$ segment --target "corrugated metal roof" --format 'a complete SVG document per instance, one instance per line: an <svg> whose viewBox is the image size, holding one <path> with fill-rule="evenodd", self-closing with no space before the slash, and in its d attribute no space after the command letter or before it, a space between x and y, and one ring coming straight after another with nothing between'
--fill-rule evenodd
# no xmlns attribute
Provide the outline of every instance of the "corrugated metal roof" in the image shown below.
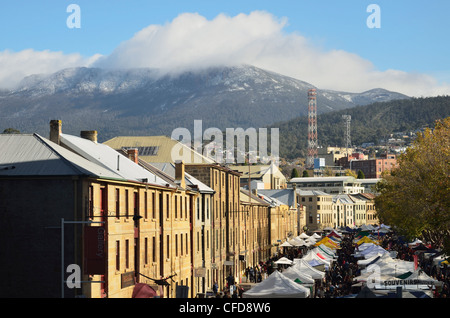
<svg viewBox="0 0 450 318"><path fill-rule="evenodd" d="M345 204L353 204L354 202L348 194L336 194L335 196L334 194L332 199L335 204L338 200Z"/></svg>
<svg viewBox="0 0 450 318"><path fill-rule="evenodd" d="M338 176L334 177L302 177L292 178L289 183L302 182L353 182L357 181L357 179L351 176ZM360 180L362 179L358 179L358 183Z"/></svg>
<svg viewBox="0 0 450 318"><path fill-rule="evenodd" d="M244 204L249 202L249 197L251 197L251 203L254 204L269 206L271 205L265 201L265 200L258 197L253 194L250 194L249 191L241 188L240 191L240 202Z"/></svg>
<svg viewBox="0 0 450 318"><path fill-rule="evenodd" d="M0 137L0 176L63 176L80 175L120 179L121 176L90 161L36 134L14 134L8 135L2 134Z"/></svg>
<svg viewBox="0 0 450 318"><path fill-rule="evenodd" d="M186 185L191 186L195 185L197 186L199 191L205 193L212 193L216 192L214 190L191 175L189 173L185 172L185 177ZM153 167L154 166L163 172L166 173L173 178L175 178L175 165L172 163L153 163Z"/></svg>
<svg viewBox="0 0 450 318"><path fill-rule="evenodd" d="M325 192L318 190L309 190L297 189L296 191L299 195L304 196L309 196L318 195L322 196L324 195L328 196L332 195Z"/></svg>
<svg viewBox="0 0 450 318"><path fill-rule="evenodd" d="M239 171L242 175L241 178L248 178L249 171L250 169L250 177L253 178L261 178L264 174L268 172L270 167L269 165L250 165L244 166L233 165L228 168Z"/></svg>
<svg viewBox="0 0 450 318"><path fill-rule="evenodd" d="M140 158L150 163L163 162L174 162L177 160L182 160L186 163L214 163L214 160L206 157L190 148L178 141L166 136L118 136L103 143L117 150L124 148L133 148L158 147L156 154L150 156L139 154ZM182 155L188 154L185 159L178 154L172 158L172 151L177 145L183 149Z"/></svg>
<svg viewBox="0 0 450 318"><path fill-rule="evenodd" d="M295 207L294 193L294 189L270 189L266 190L264 189L260 189L262 190L258 190L258 194L262 194L267 196L278 200L291 207Z"/></svg>
<svg viewBox="0 0 450 318"><path fill-rule="evenodd" d="M146 178L146 182L165 186L167 183L166 181L140 166L127 157L108 146L103 144L94 142L90 140L75 136L65 134L61 134L61 143L72 150L90 161L102 166L106 169L108 169L121 176L123 179L137 181L142 181Z"/></svg>

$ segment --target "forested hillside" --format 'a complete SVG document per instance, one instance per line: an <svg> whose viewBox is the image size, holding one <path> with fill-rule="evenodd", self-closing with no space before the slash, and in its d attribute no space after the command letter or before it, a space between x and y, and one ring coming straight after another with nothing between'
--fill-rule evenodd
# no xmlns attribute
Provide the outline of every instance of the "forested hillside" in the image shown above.
<svg viewBox="0 0 450 318"><path fill-rule="evenodd" d="M351 135L352 145L360 145L365 142L372 142L376 143L390 133L414 131L426 126L433 127L435 120L450 116L450 96L440 96L425 98L415 98L376 103L318 115L318 140L320 146L344 146L344 136L346 127L341 115L351 115ZM289 159L301 157L306 157L308 124L308 116L303 116L288 121L275 124L269 127L278 127L280 131L280 156Z"/></svg>

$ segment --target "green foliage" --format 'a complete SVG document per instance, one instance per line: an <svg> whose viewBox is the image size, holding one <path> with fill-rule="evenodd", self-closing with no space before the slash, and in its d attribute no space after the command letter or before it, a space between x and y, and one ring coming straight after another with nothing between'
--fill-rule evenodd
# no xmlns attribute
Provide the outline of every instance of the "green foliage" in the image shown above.
<svg viewBox="0 0 450 318"><path fill-rule="evenodd" d="M357 178L358 179L365 179L365 175L364 175L363 171L359 170L358 169Z"/></svg>
<svg viewBox="0 0 450 318"><path fill-rule="evenodd" d="M420 237L449 249L450 227L450 194L450 116L445 119L436 122L435 129L426 129L423 133L419 133L412 146L398 158L398 167L392 170L390 175L384 176L383 180L377 184L377 190L380 194L375 200L378 217L380 221L394 226L409 238Z"/></svg>
<svg viewBox="0 0 450 318"><path fill-rule="evenodd" d="M302 174L302 177L309 177L309 174L307 170L304 170Z"/></svg>
<svg viewBox="0 0 450 318"><path fill-rule="evenodd" d="M7 128L1 133L4 134L20 134L20 131L16 129L12 128Z"/></svg>
<svg viewBox="0 0 450 318"><path fill-rule="evenodd" d="M293 168L291 174L291 178L294 178L299 177L299 173L297 169L295 168Z"/></svg>

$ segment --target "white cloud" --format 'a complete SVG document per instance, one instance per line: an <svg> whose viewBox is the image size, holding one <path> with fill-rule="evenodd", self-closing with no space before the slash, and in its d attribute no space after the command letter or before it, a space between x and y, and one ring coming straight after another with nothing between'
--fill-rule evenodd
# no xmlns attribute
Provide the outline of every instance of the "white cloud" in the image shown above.
<svg viewBox="0 0 450 318"><path fill-rule="evenodd" d="M16 53L0 52L0 86L19 79L24 75L35 73L56 71L63 67L82 66L91 66L113 68L128 68L147 67L159 69L163 72L178 72L211 66L249 64L296 78L310 83L320 88L353 92L360 92L379 87L413 96L434 96L440 94L450 94L450 84L441 84L434 77L424 74L413 74L398 70L378 71L372 63L355 54L341 50L326 51L316 46L299 33L287 33L283 30L288 22L285 18L280 19L267 12L256 11L249 14L240 14L232 17L222 14L211 20L195 13L184 13L164 25L150 25L136 33L132 38L123 42L108 56L84 58L77 54L64 55L60 52L37 52L29 50Z"/></svg>
<svg viewBox="0 0 450 318"><path fill-rule="evenodd" d="M48 50L42 51L36 51L32 49L27 49L17 52L7 50L0 52L0 88L12 88L21 81L24 77L35 74L46 74L55 72L65 68L85 66L90 66L95 60L99 58L99 55L95 55L86 59L79 54L65 54L61 52L53 52Z"/></svg>
<svg viewBox="0 0 450 318"><path fill-rule="evenodd" d="M413 96L431 96L439 94L450 94L450 85L438 83L433 77L423 74L413 74L397 70L378 71L371 62L351 53L340 50L325 51L315 46L302 35L294 33L286 34L283 30L287 22L287 19L278 19L266 12L256 11L247 15L243 14L231 17L222 14L210 21L198 14L188 13L181 14L172 21L164 25L151 25L138 32L130 39L120 44L112 54L99 60L96 65L106 67L146 67L157 68L167 72L176 72L215 65L226 65L249 64L296 78L310 83L320 88L339 90L350 92L360 92L379 87Z"/></svg>

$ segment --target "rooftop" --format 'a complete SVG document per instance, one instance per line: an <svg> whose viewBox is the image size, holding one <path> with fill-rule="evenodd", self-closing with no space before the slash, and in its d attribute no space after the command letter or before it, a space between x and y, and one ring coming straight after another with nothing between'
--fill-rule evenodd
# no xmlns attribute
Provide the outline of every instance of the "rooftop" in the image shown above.
<svg viewBox="0 0 450 318"><path fill-rule="evenodd" d="M0 137L0 168L0 176L70 176L77 175L108 178L119 179L123 179L123 176L99 164L92 162L73 152L60 146L37 134L1 134Z"/></svg>
<svg viewBox="0 0 450 318"><path fill-rule="evenodd" d="M177 160L182 160L186 163L214 163L214 160L206 157L194 150L188 147L181 142L173 139L167 136L117 136L103 143L105 145L117 150L125 148L137 148L139 157L145 161L150 163L163 162L161 163L170 162L174 162Z"/></svg>
<svg viewBox="0 0 450 318"><path fill-rule="evenodd" d="M302 177L294 178L290 179L290 183L311 182L354 182L357 180L359 181L361 179L355 179L354 177L350 176L337 176L335 177Z"/></svg>
<svg viewBox="0 0 450 318"><path fill-rule="evenodd" d="M165 186L167 182L153 173L135 163L127 157L108 146L103 144L79 137L65 134L61 134L61 144L67 147L86 159L114 172L122 178L127 180L145 182Z"/></svg>
<svg viewBox="0 0 450 318"><path fill-rule="evenodd" d="M205 193L214 193L215 191L211 188L202 182L191 175L189 173L185 172L185 179L186 185L192 187L192 186L196 186L200 192ZM170 177L175 178L175 165L172 163L155 163L152 165L156 167L156 168L170 176Z"/></svg>
<svg viewBox="0 0 450 318"><path fill-rule="evenodd" d="M284 204L295 208L295 204L294 191L291 187L291 189L258 189L258 194L262 194L262 195L270 197L282 202Z"/></svg>

